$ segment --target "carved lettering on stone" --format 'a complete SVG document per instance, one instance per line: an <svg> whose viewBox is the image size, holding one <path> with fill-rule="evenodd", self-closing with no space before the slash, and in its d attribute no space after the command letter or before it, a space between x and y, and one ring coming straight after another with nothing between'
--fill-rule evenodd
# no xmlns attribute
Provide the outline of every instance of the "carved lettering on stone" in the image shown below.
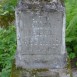
<svg viewBox="0 0 77 77"><path fill-rule="evenodd" d="M25 5L26 5L24 10L19 10L19 8L17 8L16 13L16 18L17 34L17 46L16 63L17 67L28 68L64 68L66 64L66 60L65 43L65 15L63 9L62 11L63 7L62 5L60 8L60 5L56 6L56 8L53 8L54 5L52 5L52 2L49 6L53 9L45 10L48 8L44 7L43 8L38 5L37 6L34 4L30 5L30 3L28 8L27 8L25 8L29 5L25 3ZM35 10L32 10L32 8L29 8L31 6L36 6ZM43 6L46 4L41 5ZM46 6L48 6L47 4Z"/></svg>

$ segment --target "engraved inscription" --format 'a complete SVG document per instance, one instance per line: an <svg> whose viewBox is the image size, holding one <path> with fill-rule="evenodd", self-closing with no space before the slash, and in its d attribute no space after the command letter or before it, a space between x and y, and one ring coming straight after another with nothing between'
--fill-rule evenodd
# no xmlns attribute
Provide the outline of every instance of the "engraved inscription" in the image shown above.
<svg viewBox="0 0 77 77"><path fill-rule="evenodd" d="M55 13L48 13L44 12L46 13L41 15L42 14L38 13L40 14L32 13L33 15L28 14L26 13L27 14L22 13L21 15L22 17L20 23L24 23L22 25L24 30L22 30L21 34L22 38L20 39L24 41L20 42L23 44L22 49L24 51L19 52L22 54L39 54L37 55L42 54L40 55L45 54L43 55L50 54L60 54L61 50L62 38L59 37L62 37L62 31L58 29L61 29L62 27L62 17L59 13L53 12ZM53 17L54 16L56 17Z"/></svg>

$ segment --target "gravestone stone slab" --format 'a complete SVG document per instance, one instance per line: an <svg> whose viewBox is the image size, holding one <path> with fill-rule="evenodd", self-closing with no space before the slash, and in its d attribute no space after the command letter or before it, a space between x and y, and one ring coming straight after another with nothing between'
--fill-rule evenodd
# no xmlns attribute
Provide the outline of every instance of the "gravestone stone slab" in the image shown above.
<svg viewBox="0 0 77 77"><path fill-rule="evenodd" d="M32 2L28 0L29 1L25 0L22 0L16 10L16 19L17 35L17 48L16 61L16 65L17 67L28 68L28 69L31 68L35 69L38 68L47 68L51 69L54 68L52 69L59 68L64 68L66 65L66 60L65 43L65 12L64 8L61 4L60 2L56 2L56 0L55 0L48 2L41 2L40 4L40 2L36 0Z"/></svg>

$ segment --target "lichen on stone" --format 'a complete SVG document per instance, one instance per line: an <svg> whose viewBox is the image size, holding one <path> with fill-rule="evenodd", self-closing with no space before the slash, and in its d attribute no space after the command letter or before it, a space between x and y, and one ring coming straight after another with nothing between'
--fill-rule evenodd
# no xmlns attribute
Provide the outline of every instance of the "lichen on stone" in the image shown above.
<svg viewBox="0 0 77 77"><path fill-rule="evenodd" d="M63 12L64 11L64 7L62 1L64 0L21 0L19 1L18 10L23 11L29 10L34 11L39 11L37 10L46 11L54 11L52 10L57 11L62 11Z"/></svg>

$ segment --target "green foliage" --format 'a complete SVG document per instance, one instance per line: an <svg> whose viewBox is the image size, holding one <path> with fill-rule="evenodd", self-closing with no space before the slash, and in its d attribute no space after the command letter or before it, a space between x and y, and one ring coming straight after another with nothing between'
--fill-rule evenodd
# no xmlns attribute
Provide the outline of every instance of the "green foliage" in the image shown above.
<svg viewBox="0 0 77 77"><path fill-rule="evenodd" d="M15 13L14 15L15 9L15 7L17 3L17 0L1 0L0 3L0 26L2 27L6 27L10 25L14 20L15 18Z"/></svg>
<svg viewBox="0 0 77 77"><path fill-rule="evenodd" d="M15 26L11 26L7 29L0 28L0 65L2 69L2 70L0 70L1 71L2 71L1 76L0 77L10 77L8 76L10 71L11 71L11 64L15 54L16 48L16 35Z"/></svg>
<svg viewBox="0 0 77 77"><path fill-rule="evenodd" d="M66 12L67 22L66 26L67 24L66 29L66 38L67 50L70 57L71 58L76 58L77 56L77 0L66 0Z"/></svg>

